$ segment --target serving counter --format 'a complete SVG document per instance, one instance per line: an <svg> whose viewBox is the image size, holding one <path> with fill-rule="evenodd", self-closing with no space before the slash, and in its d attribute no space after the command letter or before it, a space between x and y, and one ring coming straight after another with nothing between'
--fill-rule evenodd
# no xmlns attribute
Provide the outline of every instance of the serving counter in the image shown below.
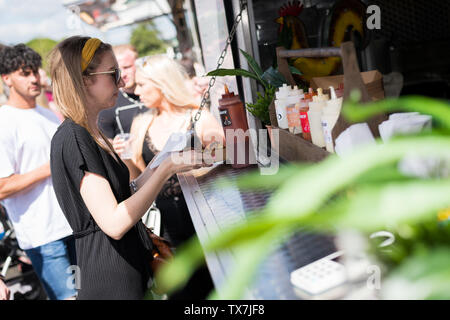
<svg viewBox="0 0 450 320"><path fill-rule="evenodd" d="M209 238L224 229L245 219L248 213L264 206L270 197L272 192L241 190L235 183L225 186L217 182L224 178L232 182L245 173L258 169L257 165L243 169L233 169L230 165L220 164L209 168L205 168L177 175L186 200L194 226L201 244L205 244ZM254 281L247 289L245 299L270 299L274 300L293 299L298 299L290 280L290 272L330 254L336 251L332 237L314 234L307 232L298 232L289 238L280 248L268 248L271 252L258 269ZM233 280L231 276L234 265L233 251L206 253L206 261L216 289L220 293L225 283Z"/></svg>

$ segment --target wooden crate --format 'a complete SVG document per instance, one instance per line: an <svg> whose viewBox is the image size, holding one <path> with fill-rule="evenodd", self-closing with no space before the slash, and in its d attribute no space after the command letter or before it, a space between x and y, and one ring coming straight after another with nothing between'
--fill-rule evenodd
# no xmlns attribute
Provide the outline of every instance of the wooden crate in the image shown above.
<svg viewBox="0 0 450 320"><path fill-rule="evenodd" d="M356 88L360 90L361 94L361 103L363 104L370 101L384 98L384 93L380 95L380 84L382 89L382 80L381 75L377 72L361 73L358 66L355 49L352 42L345 42L340 47L292 50L287 50L282 47L277 47L277 58L279 70L291 85L296 85L293 77L289 70L287 59L294 57L303 57L320 58L334 56L340 56L342 59L344 75L334 76L344 80L344 101L348 99L352 90ZM280 157L292 162L319 162L328 156L329 152L305 140L299 135L294 135L287 130L278 128L278 124L275 109L274 100L269 107L270 118L273 129L279 129L279 138L279 145L274 147L279 150ZM379 137L378 125L388 119L385 114L372 117L367 122L374 136ZM333 129L332 134L333 141L346 129L351 125L340 115Z"/></svg>

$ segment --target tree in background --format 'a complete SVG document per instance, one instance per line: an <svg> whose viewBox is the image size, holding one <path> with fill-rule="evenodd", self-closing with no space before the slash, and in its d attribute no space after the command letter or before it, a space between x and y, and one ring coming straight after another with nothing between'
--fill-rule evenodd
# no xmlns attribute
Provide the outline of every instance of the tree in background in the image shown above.
<svg viewBox="0 0 450 320"><path fill-rule="evenodd" d="M172 21L176 29L178 45L178 49L182 54L184 58L189 58L188 53L192 47L193 44L189 29L187 24L184 7L183 8L184 0L167 0L168 3L171 9L172 15Z"/></svg>
<svg viewBox="0 0 450 320"><path fill-rule="evenodd" d="M34 38L25 44L34 50L41 55L42 58L43 68L48 74L49 71L47 67L47 56L51 50L55 47L58 42L52 39L46 38Z"/></svg>
<svg viewBox="0 0 450 320"><path fill-rule="evenodd" d="M130 42L137 49L139 56L143 56L161 53L163 53L166 51L167 45L160 37L160 35L153 22L149 21L150 22L140 23L132 32Z"/></svg>

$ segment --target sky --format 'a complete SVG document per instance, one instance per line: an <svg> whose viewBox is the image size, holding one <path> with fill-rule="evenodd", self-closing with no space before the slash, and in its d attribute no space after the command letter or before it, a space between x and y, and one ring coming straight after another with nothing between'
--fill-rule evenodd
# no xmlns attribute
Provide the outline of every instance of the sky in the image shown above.
<svg viewBox="0 0 450 320"><path fill-rule="evenodd" d="M41 37L45 37L57 40L74 35L84 35L98 38L113 45L125 43L129 41L130 36L133 26L120 27L103 32L81 21L62 5L63 0L0 0L0 43L8 45L20 43L24 43L34 38ZM161 33L163 38L169 38L173 36L174 30L173 26L166 19L162 18L155 21Z"/></svg>

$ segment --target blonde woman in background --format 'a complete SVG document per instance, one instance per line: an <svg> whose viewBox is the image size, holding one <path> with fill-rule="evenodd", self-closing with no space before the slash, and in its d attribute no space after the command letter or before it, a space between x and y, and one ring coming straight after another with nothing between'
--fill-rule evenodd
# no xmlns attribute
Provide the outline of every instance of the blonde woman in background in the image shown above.
<svg viewBox="0 0 450 320"><path fill-rule="evenodd" d="M188 78L182 66L174 60L162 55L141 58L136 61L136 85L135 94L139 95L141 100L149 110L148 112L137 116L133 122L131 129L133 156L131 161L126 162L130 169L138 175L164 146L173 132L186 132L191 124L191 120L198 109L194 94L188 85ZM177 247L196 234L177 178L174 174L166 183L156 199L156 205L161 212L161 234ZM204 147L213 142L223 143L224 139L223 130L220 124L211 114L208 110L203 110L200 119L195 125L195 131ZM186 288L172 298L205 298L207 294L212 288L212 283L208 272L206 267L191 279ZM124 149L123 141L117 138L113 142L115 150L119 155Z"/></svg>

